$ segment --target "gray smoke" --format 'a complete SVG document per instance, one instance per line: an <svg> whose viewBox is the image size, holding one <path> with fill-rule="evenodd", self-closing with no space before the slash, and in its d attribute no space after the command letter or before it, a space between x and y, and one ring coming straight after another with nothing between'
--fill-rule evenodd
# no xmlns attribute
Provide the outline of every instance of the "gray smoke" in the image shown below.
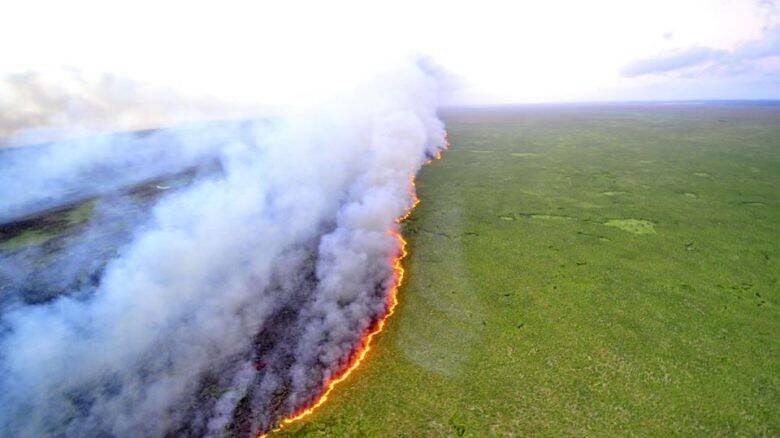
<svg viewBox="0 0 780 438"><path fill-rule="evenodd" d="M132 165L140 170L157 162L173 167L149 172L150 176L214 160L219 171L205 173L185 189L161 197L145 222L102 269L99 280L92 290L39 303L17 300L3 308L0 344L0 427L3 435L22 436L63 435L72 436L250 435L271 429L280 419L311 402L323 388L324 382L347 364L364 334L386 311L392 259L400 248L390 232L397 229L396 218L411 206L410 183L419 168L444 145L443 125L436 116L437 92L435 79L416 63L398 68L361 87L348 97L268 122L226 126L216 137L176 135L174 156L140 160ZM45 176L38 193L58 181L70 181L83 165L66 165L49 176L47 167L58 160L40 158L42 164L31 167ZM111 159L111 147L91 156L89 146L78 161L92 167ZM113 175L126 164L118 164L104 174ZM72 183L71 188L78 193L84 184Z"/></svg>
<svg viewBox="0 0 780 438"><path fill-rule="evenodd" d="M0 223L48 209L165 176L175 175L187 170L205 171L218 167L221 149L231 142L248 138L250 126L245 122L197 123L184 127L95 136L15 148L0 149Z"/></svg>
<svg viewBox="0 0 780 438"><path fill-rule="evenodd" d="M231 106L214 98L196 98L183 96L170 89L145 85L129 79L107 74L91 77L71 68L51 71L17 73L0 79L0 223L149 180L190 170L214 167L225 144L235 140L237 135L246 140L247 120L208 122L203 120L260 114L260 109L235 105ZM107 134L112 131L130 129L137 131Z"/></svg>

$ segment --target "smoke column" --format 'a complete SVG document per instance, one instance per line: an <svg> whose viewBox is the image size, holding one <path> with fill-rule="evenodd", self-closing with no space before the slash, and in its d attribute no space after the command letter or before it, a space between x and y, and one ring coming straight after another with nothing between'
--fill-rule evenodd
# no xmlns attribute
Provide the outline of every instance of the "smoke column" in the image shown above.
<svg viewBox="0 0 780 438"><path fill-rule="evenodd" d="M367 331L387 310L387 294L394 270L390 262L400 251L396 219L412 206L411 182L422 164L445 146L443 123L436 117L437 91L435 79L415 62L387 72L343 98L248 127L226 126L216 142L196 135L177 138L176 148L191 153L181 166L207 158L219 162L219 174L203 176L185 190L166 195L152 209L150 218L106 266L94 290L35 304L18 301L3 308L0 336L0 433L11 436L71 436L252 435L268 431L282 419L308 406L321 392L325 383L348 364ZM55 180L68 179L71 167L64 166ZM90 162L89 148L81 148L85 156L78 163Z"/></svg>

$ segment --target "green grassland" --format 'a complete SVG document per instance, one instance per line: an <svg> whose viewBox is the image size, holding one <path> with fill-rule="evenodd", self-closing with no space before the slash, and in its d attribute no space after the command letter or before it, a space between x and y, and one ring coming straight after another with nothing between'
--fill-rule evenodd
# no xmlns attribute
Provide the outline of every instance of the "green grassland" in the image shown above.
<svg viewBox="0 0 780 438"><path fill-rule="evenodd" d="M81 203L58 210L25 222L22 226L10 231L0 228L0 252L19 250L31 246L41 245L60 235L66 230L88 221L94 207L94 201L89 200Z"/></svg>
<svg viewBox="0 0 780 438"><path fill-rule="evenodd" d="M780 435L780 107L692 106L532 107L451 111L446 117L452 147L443 158L422 170L417 185L421 203L403 227L409 246L406 281L400 291L400 305L371 350L367 361L332 393L329 401L305 421L285 427L278 435L438 436L591 435Z"/></svg>

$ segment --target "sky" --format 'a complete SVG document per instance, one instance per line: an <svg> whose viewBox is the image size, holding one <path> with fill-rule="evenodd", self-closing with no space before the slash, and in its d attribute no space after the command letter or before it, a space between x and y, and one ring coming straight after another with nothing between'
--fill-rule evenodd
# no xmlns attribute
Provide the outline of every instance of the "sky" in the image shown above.
<svg viewBox="0 0 780 438"><path fill-rule="evenodd" d="M627 100L780 99L780 0L514 1L349 1L307 2L293 1L253 2L148 1L29 0L7 3L0 19L0 75L30 71L45 71L63 67L79 71L87 77L108 73L192 95L208 95L231 101L270 105L317 100L346 88L399 57L423 55L445 73L445 103L569 102Z"/></svg>

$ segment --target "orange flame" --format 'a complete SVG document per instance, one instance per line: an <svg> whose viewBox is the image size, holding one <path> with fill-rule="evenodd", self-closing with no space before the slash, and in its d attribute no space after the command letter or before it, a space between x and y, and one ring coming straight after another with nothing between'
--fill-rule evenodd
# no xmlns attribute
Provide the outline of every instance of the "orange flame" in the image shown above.
<svg viewBox="0 0 780 438"><path fill-rule="evenodd" d="M442 156L443 152L449 149L450 145L448 135L448 134L445 130L444 135L444 142L443 146L439 149L437 150L436 155L428 160L427 160L425 164L429 164L434 161L439 160Z"/></svg>
<svg viewBox="0 0 780 438"><path fill-rule="evenodd" d="M402 237L399 232L393 230L389 232L397 241L399 245L399 252L397 256L392 259L393 268L393 272L388 293L388 304L386 313L379 319L373 329L369 331L362 343L362 348L354 357L344 371L338 374L329 381L325 390L313 404L306 408L282 420L283 425L289 424L299 420L306 416L310 415L314 410L327 401L330 393L336 385L347 378L360 364L364 359L371 348L371 342L374 336L382 330L388 317L393 314L395 308L398 303L397 294L397 290L401 283L404 275L404 270L401 264L401 260L407 255L406 246L406 242Z"/></svg>
<svg viewBox="0 0 780 438"><path fill-rule="evenodd" d="M325 389L311 405L296 412L285 418L281 422L272 432L278 431L284 426L295 422L311 414L320 406L326 402L335 386L346 379L361 363L365 358L370 350L373 337L383 330L386 321L393 313L398 303L397 293L404 276L402 261L407 255L406 246L407 242L403 238L398 230L392 229L388 232L397 241L399 250L390 262L393 268L393 273L390 280L387 297L387 312L379 318L373 328L368 331L357 351L345 369L334 376L326 383ZM412 201L412 205L395 221L399 224L408 218L420 201L416 194L414 176L411 176L409 190ZM441 158L443 151L449 148L447 133L445 132L445 144L432 159L427 160L426 165ZM258 438L266 437L267 433L261 434Z"/></svg>
<svg viewBox="0 0 780 438"><path fill-rule="evenodd" d="M407 219L408 219L412 212L414 208L418 205L420 201L416 194L415 184L414 180L414 176L410 177L409 190L409 194L412 200L412 204L404 213L404 214L396 219L396 223L401 223Z"/></svg>

